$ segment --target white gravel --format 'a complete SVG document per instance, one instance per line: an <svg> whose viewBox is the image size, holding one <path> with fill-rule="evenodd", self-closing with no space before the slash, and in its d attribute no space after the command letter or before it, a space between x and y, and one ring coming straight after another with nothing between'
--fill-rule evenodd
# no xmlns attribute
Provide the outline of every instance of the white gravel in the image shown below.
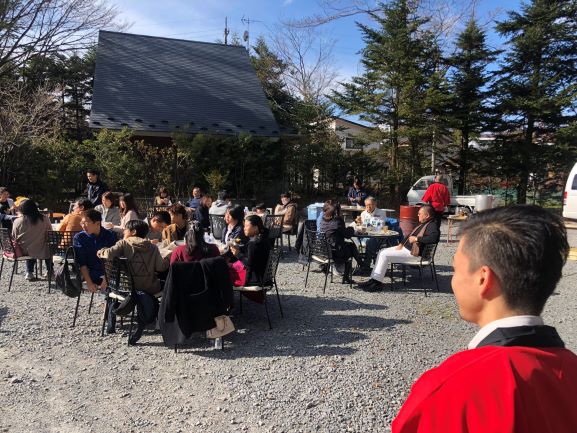
<svg viewBox="0 0 577 433"><path fill-rule="evenodd" d="M274 296L269 297L274 330L269 331L262 306L245 301L243 314L232 318L239 331L227 339L225 351L213 350L209 341L197 337L177 354L163 346L160 335L147 331L138 347L127 347L124 332L100 338L101 303L87 314L88 296L83 296L77 326L70 328L75 301L59 293L47 294L47 281L27 283L21 274L15 276L12 291L7 293L9 274L5 263L0 289L0 432L358 432L387 431L414 380L424 371L465 346L475 332L475 327L460 321L450 286L450 265L456 245L443 243L438 250L437 259L441 292L425 297L418 287L417 273L413 270L411 280L405 288L399 281L394 292L366 293L335 282L328 286L326 295L322 294L322 274L311 273L308 288L304 289L304 274L293 253L285 255L277 273L285 315L281 320ZM577 351L577 293L577 262L569 261L557 291L548 303L544 316L546 323L557 327L568 348ZM571 244L576 247L577 234L572 231Z"/></svg>

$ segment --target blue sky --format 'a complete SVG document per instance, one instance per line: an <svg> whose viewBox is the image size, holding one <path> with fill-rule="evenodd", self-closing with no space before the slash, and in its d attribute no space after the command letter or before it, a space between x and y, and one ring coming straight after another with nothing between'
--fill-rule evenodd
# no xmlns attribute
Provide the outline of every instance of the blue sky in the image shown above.
<svg viewBox="0 0 577 433"><path fill-rule="evenodd" d="M112 4L116 5L120 13L119 18L131 24L127 31L131 33L213 42L223 38L224 21L227 16L230 30L241 35L248 27L240 21L243 17L255 21L250 24L251 41L259 35L268 36L273 34L281 21L291 19L298 19L321 12L318 0L215 0L211 2L195 0L110 0ZM333 55L340 79L345 80L359 72L359 51L363 45L360 32L355 24L355 20L368 21L366 17L360 15L325 24L319 30L335 41ZM501 42L489 24L494 18L501 19L505 18L507 10L519 8L520 0L479 0L476 15L481 23L489 23L487 30L489 43L496 48ZM463 5L463 1L453 0L457 5Z"/></svg>

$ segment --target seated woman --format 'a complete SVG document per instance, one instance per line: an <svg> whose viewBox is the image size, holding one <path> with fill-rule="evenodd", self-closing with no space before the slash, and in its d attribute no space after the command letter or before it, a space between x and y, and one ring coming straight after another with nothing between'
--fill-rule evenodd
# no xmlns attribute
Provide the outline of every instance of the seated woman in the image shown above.
<svg viewBox="0 0 577 433"><path fill-rule="evenodd" d="M112 192L108 191L103 194L101 198L102 204L96 206L95 209L102 214L102 222L103 227L107 228L111 228L115 226L120 226L121 222L119 203L118 196Z"/></svg>
<svg viewBox="0 0 577 433"><path fill-rule="evenodd" d="M209 210L212 204L212 196L207 194L202 197L200 201L200 206L196 209L195 214L195 219L199 224L201 228L205 231L209 231L210 227Z"/></svg>
<svg viewBox="0 0 577 433"><path fill-rule="evenodd" d="M26 271L25 278L31 282L35 279L34 272L37 259L45 259L48 272L51 272L52 266L51 256L47 241L47 232L51 230L51 224L48 216L42 214L33 200L29 199L22 202L19 206L20 216L14 220L12 230L12 237L20 250L22 255L31 256L33 259L26 260Z"/></svg>
<svg viewBox="0 0 577 433"><path fill-rule="evenodd" d="M266 222L266 218L268 214L267 208L266 207L264 203L258 203L253 209L256 215L258 215L264 221L262 222Z"/></svg>
<svg viewBox="0 0 577 433"><path fill-rule="evenodd" d="M179 240L183 240L187 229L187 223L188 215L185 207L182 204L178 203L173 205L168 209L171 219L171 224L164 229L162 233L162 241L173 242Z"/></svg>
<svg viewBox="0 0 577 433"><path fill-rule="evenodd" d="M350 239L354 234L354 229L351 227L346 227L343 219L340 215L340 206L333 204L325 204L323 207L323 216L320 227L320 232L324 232L327 240L332 250L332 253L335 264L340 267L344 264L343 278L341 283L353 283L351 276L352 267L349 259L353 256L359 265L362 262L361 257L355 244L351 242L346 242L345 239Z"/></svg>
<svg viewBox="0 0 577 433"><path fill-rule="evenodd" d="M242 245L246 244L247 239L244 233L243 229L244 209L238 205L227 208L224 218L226 225L222 233L221 241L225 246L230 244L233 240L239 239L238 244Z"/></svg>
<svg viewBox="0 0 577 433"><path fill-rule="evenodd" d="M274 212L275 215L284 215L283 220L283 233L290 233L296 223L297 213L297 205L292 200L291 194L288 192L281 194L281 203L276 206Z"/></svg>
<svg viewBox="0 0 577 433"><path fill-rule="evenodd" d="M205 232L204 231L198 222L195 222L185 234L185 245L178 246L172 253L170 259L170 263L181 262L192 262L201 260L205 258L218 257L220 254L218 247L214 244L206 243L204 237Z"/></svg>
<svg viewBox="0 0 577 433"><path fill-rule="evenodd" d="M84 213L86 210L93 209L93 205L91 201L87 198L78 198L72 207L72 212L66 215L61 222L59 226L58 230L62 232L67 231L82 231L81 221Z"/></svg>
<svg viewBox="0 0 577 433"><path fill-rule="evenodd" d="M156 198L155 196L154 205L157 206L168 206L172 205L171 198L167 188L163 186L161 186L158 191Z"/></svg>
<svg viewBox="0 0 577 433"><path fill-rule="evenodd" d="M97 256L103 259L112 260L117 257L125 257L130 267L135 287L139 290L154 295L162 290L161 282L157 274L167 270L169 266L169 260L168 256L163 259L157 247L146 238L149 228L145 222L140 220L129 220L126 224L123 234L123 239L117 242L114 246L102 249L97 252ZM114 303L111 307L111 313L108 318L108 326L107 331L110 333L114 332L115 318L115 308L119 307L118 303ZM135 343L140 337L142 331L139 324L139 328L132 338L135 340L130 343ZM124 313L131 311L135 304L135 300L130 299L131 305L131 309L124 305L128 311L124 311Z"/></svg>
<svg viewBox="0 0 577 433"><path fill-rule="evenodd" d="M374 268L371 274L371 279L364 283L359 284L359 287L366 291L373 292L378 291L383 289L383 282L387 271L390 258L394 258L395 263L403 263L404 260L412 260L414 256L411 253L412 247L415 242L418 242L419 248L419 256L423 245L438 243L440 235L435 219L435 213L433 207L429 205L423 205L418 212L419 224L406 238L402 243L396 246L382 249L379 251Z"/></svg>
<svg viewBox="0 0 577 433"><path fill-rule="evenodd" d="M247 286L261 284L266 268L271 248L271 242L268 237L268 231L264 226L262 219L257 215L249 215L244 220L243 232L248 241L243 248L232 246L230 250L235 257L243 264L246 271L246 276L243 285Z"/></svg>
<svg viewBox="0 0 577 433"><path fill-rule="evenodd" d="M121 234L124 230L128 221L135 220L140 220L140 218L136 204L134 198L131 193L127 193L120 196L119 200L120 214L121 217L120 224L114 226L114 230L117 234Z"/></svg>

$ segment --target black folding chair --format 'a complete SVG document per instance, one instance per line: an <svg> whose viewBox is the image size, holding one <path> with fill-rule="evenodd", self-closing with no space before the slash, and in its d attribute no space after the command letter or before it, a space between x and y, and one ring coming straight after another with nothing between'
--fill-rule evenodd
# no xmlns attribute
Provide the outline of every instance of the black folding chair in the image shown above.
<svg viewBox="0 0 577 433"><path fill-rule="evenodd" d="M127 296L131 296L136 303L136 291L134 286L132 274L126 258L116 258L113 260L103 260L107 285L107 291L105 301L105 306L101 330L101 336L104 336L104 331L111 306L111 300L121 302L125 300ZM129 342L132 335L132 332L136 307L132 311L129 332L127 341Z"/></svg>
<svg viewBox="0 0 577 433"><path fill-rule="evenodd" d="M323 293L325 293L329 272L331 275L331 284L333 281L332 267L333 261L331 248L326 239L325 233L319 233L315 230L305 229L305 234L308 247L307 271L305 281L305 289L307 286L311 262L319 263L324 268L325 278L323 289Z"/></svg>
<svg viewBox="0 0 577 433"><path fill-rule="evenodd" d="M215 215L209 214L209 218L211 230L212 234L215 239L220 240L226 224L224 219L224 215Z"/></svg>
<svg viewBox="0 0 577 433"><path fill-rule="evenodd" d="M424 291L426 297L427 295L427 289L425 285L423 285L423 275L422 271L423 267L429 267L431 272L432 279L435 283L437 293L439 290L438 281L434 259L438 243L433 244L427 244L423 246L421 256L409 258L399 263L395 263L393 258L390 264L391 266L390 278L391 290L393 289L394 280L393 279L393 274L394 266L401 265L403 273L403 284L406 284L406 266L419 267L420 284Z"/></svg>
<svg viewBox="0 0 577 433"><path fill-rule="evenodd" d="M73 239L76 234L80 232L76 231L67 231L63 232L57 231L47 231L47 240L52 260L53 266L62 263L66 254L66 251L68 247L73 245ZM52 275L52 271L48 269L48 293L51 293Z"/></svg>
<svg viewBox="0 0 577 433"><path fill-rule="evenodd" d="M273 239L278 246L279 240L282 249L282 228L283 230L282 224L284 216L282 215L268 214L270 215L266 215L264 223L265 227L269 230L269 239Z"/></svg>
<svg viewBox="0 0 577 433"><path fill-rule="evenodd" d="M264 275L262 277L260 284L252 286L234 287L234 291L239 292L239 301L240 311L242 314L242 293L255 293L259 292L263 293L264 299L263 303L265 308L267 318L270 330L272 326L268 309L267 298L267 294L269 290L275 289L281 317L284 317L277 284L276 279L276 274L281 254L281 249L278 247L274 247L270 252Z"/></svg>

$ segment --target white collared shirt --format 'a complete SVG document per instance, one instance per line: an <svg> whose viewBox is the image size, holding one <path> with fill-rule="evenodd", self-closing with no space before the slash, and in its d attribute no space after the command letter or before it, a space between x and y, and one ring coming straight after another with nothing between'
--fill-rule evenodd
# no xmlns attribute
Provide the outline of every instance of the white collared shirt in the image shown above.
<svg viewBox="0 0 577 433"><path fill-rule="evenodd" d="M513 316L500 319L491 322L482 327L474 337L468 344L468 349L474 349L491 333L498 328L506 328L524 326L540 326L544 325L543 319L539 316L527 315L522 315L518 316Z"/></svg>
<svg viewBox="0 0 577 433"><path fill-rule="evenodd" d="M378 218L384 221L386 217L386 213L384 210L377 208L376 207L372 214L367 211L366 210L361 213L361 218L363 222L366 219L374 218Z"/></svg>

